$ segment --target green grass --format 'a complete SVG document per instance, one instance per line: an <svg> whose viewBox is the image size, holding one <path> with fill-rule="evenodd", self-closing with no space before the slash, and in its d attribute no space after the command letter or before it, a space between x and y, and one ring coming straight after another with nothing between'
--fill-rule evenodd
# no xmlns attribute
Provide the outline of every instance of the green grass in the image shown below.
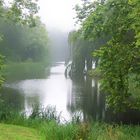
<svg viewBox="0 0 140 140"><path fill-rule="evenodd" d="M41 140L41 136L40 138L38 131L37 133L37 130L30 128L23 127L14 125L0 124L0 140Z"/></svg>
<svg viewBox="0 0 140 140"><path fill-rule="evenodd" d="M98 123L94 125L93 126L89 135L89 140L139 140L140 138L140 126L124 125L114 125L104 124L106 123L100 124Z"/></svg>
<svg viewBox="0 0 140 140"><path fill-rule="evenodd" d="M66 124L59 124L53 121L48 122L40 123L40 125L36 130L34 129L23 127L11 125L8 125L0 124L0 140L140 140L140 126L122 125L121 126L117 125L111 125L103 123L97 123L97 122L90 124L85 123L77 124L70 123Z"/></svg>
<svg viewBox="0 0 140 140"><path fill-rule="evenodd" d="M4 68L2 70L2 74L4 77L6 81L19 80L29 79L42 78L46 77L47 73L49 73L49 67L47 70L46 67L48 67L48 64L46 64L42 62L28 62L12 63L14 62L6 64L5 64Z"/></svg>
<svg viewBox="0 0 140 140"><path fill-rule="evenodd" d="M27 138L30 134L35 137L29 137L34 140L38 139L39 140L39 135L41 139L42 140L140 140L140 126L138 125L135 126L131 125L123 125L111 124L107 124L103 122L100 122L84 123L83 122L79 123L75 122L77 121L67 122L64 124L59 123L59 117L57 117L56 113L52 110L47 111L47 115L45 112L35 110L28 118L24 115L20 115L19 113L9 112L8 109L6 113L6 111L2 114L1 112L1 123L8 124L6 125L1 124L0 129L0 139L1 137L5 140L7 139L3 138L6 134L10 135L11 139L10 140L21 140L20 137L24 138L24 133ZM23 127L18 127L21 126ZM16 137L18 138L13 138Z"/></svg>
<svg viewBox="0 0 140 140"><path fill-rule="evenodd" d="M95 122L97 123L88 124L84 123L78 124L74 124L60 125L51 123L47 125L46 126L46 139L49 140L139 140L140 138L140 127L138 126L121 126L117 125L114 127L113 125L109 125L104 123L99 123Z"/></svg>
<svg viewBox="0 0 140 140"><path fill-rule="evenodd" d="M71 122L67 122L64 124L59 123L60 120L59 115L53 108L44 109L38 108L38 106L34 108L30 116L28 117L25 115L12 110L10 107L0 105L0 140L53 140L140 140L140 126L138 125L123 125L111 124L107 124L103 122L89 122L91 123L76 122L77 118Z"/></svg>

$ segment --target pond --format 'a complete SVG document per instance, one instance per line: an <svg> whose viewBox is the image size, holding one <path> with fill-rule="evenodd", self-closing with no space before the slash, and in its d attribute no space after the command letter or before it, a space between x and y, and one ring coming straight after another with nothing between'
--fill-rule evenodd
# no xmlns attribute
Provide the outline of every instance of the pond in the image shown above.
<svg viewBox="0 0 140 140"><path fill-rule="evenodd" d="M105 94L99 92L99 84L98 80L92 79L91 78L86 76L82 76L77 78L76 77L72 79L68 78L66 78L64 74L65 70L65 67L64 62L60 62L56 63L51 66L49 76L47 73L45 78L40 79L36 79L16 80L13 82L6 82L1 90L1 97L6 103L11 105L14 109L16 109L20 111L25 111L29 113L32 109L33 105L37 104L46 107L48 106L55 107L57 112L60 113L61 111L61 116L67 120L67 121L71 120L73 116L78 115L80 116L82 120L86 121L93 120L110 120L115 118L117 121L118 117L119 116L115 117L113 115L107 112L105 106ZM127 114L121 114L118 118L122 117L122 121L125 118L131 119L130 118L129 116L125 117L125 115ZM132 118L135 120L140 118L140 114L138 112L137 117L138 118Z"/></svg>

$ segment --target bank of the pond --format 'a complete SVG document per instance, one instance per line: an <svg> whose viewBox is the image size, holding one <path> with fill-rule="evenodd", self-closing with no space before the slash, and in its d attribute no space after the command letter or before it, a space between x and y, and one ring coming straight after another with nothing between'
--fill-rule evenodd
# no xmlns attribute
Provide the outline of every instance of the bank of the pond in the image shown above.
<svg viewBox="0 0 140 140"><path fill-rule="evenodd" d="M41 140L139 140L140 138L140 126L138 125L125 125L109 124L102 122L91 122L89 123L79 122L78 123L76 118L72 121L70 122L60 123L60 119L58 115L52 109L45 112L37 109L34 109L29 117L26 117L26 115L10 111L7 108L6 110L0 113L0 123L4 124L8 124L0 126L0 129L4 129L0 132L0 136L5 136L5 132L4 130L6 129L7 134L16 134L16 136L20 138L20 135L21 137L23 131L21 130L25 130L24 133L26 137L30 132L31 136L35 131L35 138L41 138ZM32 140L32 137L31 137L26 140ZM21 129L20 133L18 133L20 128ZM16 126L23 126L18 128L17 130L18 127ZM12 140L16 140L14 139L9 139Z"/></svg>
<svg viewBox="0 0 140 140"><path fill-rule="evenodd" d="M35 79L36 78L42 78L46 77L47 73L49 73L49 65L48 63L40 62L24 62L14 63L13 62L5 64L2 70L2 74L4 77L6 81L17 80L31 79L31 78Z"/></svg>
<svg viewBox="0 0 140 140"><path fill-rule="evenodd" d="M0 140L41 140L41 136L40 136L38 131L34 129L20 126L13 125L1 124L0 125Z"/></svg>
<svg viewBox="0 0 140 140"><path fill-rule="evenodd" d="M38 139L45 140L139 140L140 138L140 126L132 126L120 125L122 126L116 125L111 125L103 123L99 123L95 122L91 124L82 123L80 124L69 123L67 124L59 124L53 121L47 122L41 122L38 120L33 120L35 121L30 121L28 125L29 128L11 125L0 125L0 139L1 137L5 140L7 138L5 134L6 132L7 136L11 137L10 140L18 140L19 137L19 140L25 140L24 138L25 136L26 140L40 140ZM27 125L23 124L23 126L25 125L26 126ZM33 127L34 129L31 128ZM1 130L2 128L2 132Z"/></svg>
<svg viewBox="0 0 140 140"><path fill-rule="evenodd" d="M41 137L41 140L139 140L140 138L140 126L138 125L125 125L109 124L102 122L79 123L76 118L71 122L60 123L59 113L58 115L54 110L46 110L46 108L44 113L44 109L39 110L38 108L33 108L31 115L27 117L25 114L21 114L17 112L16 107L14 111L9 106L8 108L8 103L2 106L3 102L0 102L0 123L5 124L2 129L3 131L0 130L1 134L0 135L1 136L5 135L5 131L7 130L7 134L16 133L19 138L19 140L23 140L20 138L19 127L24 130L25 134L25 135L31 132L35 137L34 140L37 138ZM4 67L3 73L8 77L6 78L10 80L15 77L16 80L24 78L40 78L40 74L42 74L41 70L42 70L44 74L44 69L47 67L41 63L26 62L26 63L13 64L9 64ZM2 139L6 140L6 136ZM26 140L32 140L32 138L30 138ZM10 128L15 127L15 130ZM86 105L85 103L84 101L84 105ZM91 105L94 106L94 104ZM15 140L15 138L12 139ZM34 134L35 131L35 136Z"/></svg>

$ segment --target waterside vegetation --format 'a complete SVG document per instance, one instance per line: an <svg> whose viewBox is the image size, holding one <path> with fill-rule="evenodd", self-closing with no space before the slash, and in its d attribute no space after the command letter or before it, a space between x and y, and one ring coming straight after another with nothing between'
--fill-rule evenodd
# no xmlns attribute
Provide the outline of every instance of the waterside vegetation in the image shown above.
<svg viewBox="0 0 140 140"><path fill-rule="evenodd" d="M5 136L9 135L7 136L14 138L10 140L15 140L15 138L20 138L20 136L22 136L24 140L24 135L29 140L35 139L42 140L94 140L139 140L140 138L140 128L138 124L137 126L131 125L125 125L119 124L121 125L113 124L107 124L103 122L90 122L92 123L77 122L76 119L71 122L60 123L60 114L57 113L54 108L50 108L38 110L38 108L33 109L31 114L27 117L26 115L18 113L13 112L5 109L5 112L3 109L3 114L0 114L0 118L1 122L0 126L0 130L2 129L0 137L1 139L1 137L5 139L8 138ZM6 133L2 133L5 129L7 133L7 135L4 134ZM18 134L19 130L21 130L20 133L19 132ZM12 134L17 134L13 136ZM6 125L3 124L8 124Z"/></svg>
<svg viewBox="0 0 140 140"><path fill-rule="evenodd" d="M93 63L96 69L91 72L94 76L101 75L100 80L101 85L100 87L103 92L107 93L106 103L108 108L112 108L116 112L124 112L127 108L140 110L140 99L138 98L133 102L131 102L135 91L129 88L132 88L131 84L133 84L133 88L139 90L140 84L140 73L139 75L140 67L140 37L139 33L140 29L140 21L139 14L140 0L102 0L93 2L84 1L81 7L77 5L75 9L77 12L77 22L80 23L81 27L78 31L73 31L69 33L69 42L71 50L72 58L72 72L77 75L84 72L86 66L86 70L92 70L92 65Z"/></svg>
<svg viewBox="0 0 140 140"><path fill-rule="evenodd" d="M106 104L108 108L112 108L114 112L124 112L127 108L140 110L140 73L140 25L140 20L139 15L140 11L140 0L102 0L92 2L84 1L82 7L76 6L77 17L81 24L81 28L77 31L70 32L68 39L72 56L72 71L78 76L83 73L86 65L88 70L91 70L91 75L99 76L101 79L101 89L108 94ZM49 61L49 45L48 34L44 25L36 15L38 8L37 3L33 0L13 0L10 7L6 6L4 0L0 0L0 5L0 73L0 88L5 80L8 80L14 77L21 79L28 78L39 78L40 73L45 74L43 72ZM121 124L108 124L104 122L84 122L74 119L70 122L61 123L61 115L57 113L55 109L47 109L35 107L30 114L19 112L16 110L12 110L7 104L5 105L3 100L0 99L0 140L16 139L23 140L84 140L140 140L140 126L131 124L127 125ZM96 69L92 72L92 65L94 62ZM49 73L49 68L45 70ZM19 74L16 70L19 70Z"/></svg>

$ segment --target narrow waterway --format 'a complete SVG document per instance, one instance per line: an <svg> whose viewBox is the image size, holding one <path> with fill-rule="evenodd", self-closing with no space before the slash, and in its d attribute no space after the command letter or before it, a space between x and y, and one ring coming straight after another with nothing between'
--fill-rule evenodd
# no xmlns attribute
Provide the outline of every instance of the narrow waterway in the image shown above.
<svg viewBox="0 0 140 140"><path fill-rule="evenodd" d="M28 79L5 84L4 87L1 92L3 92L2 97L7 103L21 111L23 111L30 112L33 106L33 105L37 104L42 106L44 107L48 106L55 107L57 112L60 113L61 111L61 116L67 120L71 120L72 117L76 115L80 115L82 120L83 119L89 119L93 118L96 119L100 118L104 118L104 97L100 95L99 91L98 90L98 81L96 81L87 77L74 78L72 81L70 78L66 78L64 74L65 68L64 62L59 62L52 65L49 76L44 77L44 79Z"/></svg>
<svg viewBox="0 0 140 140"><path fill-rule="evenodd" d="M116 121L117 120L122 121L127 123L135 121L135 122L139 122L140 118L140 112L134 111L129 111L125 113L113 114L109 112L105 109L105 94L99 92L99 84L98 80L92 79L91 78L86 76L82 76L77 78L76 77L72 79L68 78L66 78L64 74L65 70L65 67L64 62L59 62L54 64L53 64L50 69L49 75L47 74L45 75L47 76L42 79L37 79L15 80L15 82L7 82L1 90L1 99L3 99L5 103L9 105L15 109L22 112L30 113L34 105L39 105L43 107L48 107L55 108L58 114L61 113L61 116L62 120L70 121L74 116L80 116L80 119L85 121L96 120Z"/></svg>

